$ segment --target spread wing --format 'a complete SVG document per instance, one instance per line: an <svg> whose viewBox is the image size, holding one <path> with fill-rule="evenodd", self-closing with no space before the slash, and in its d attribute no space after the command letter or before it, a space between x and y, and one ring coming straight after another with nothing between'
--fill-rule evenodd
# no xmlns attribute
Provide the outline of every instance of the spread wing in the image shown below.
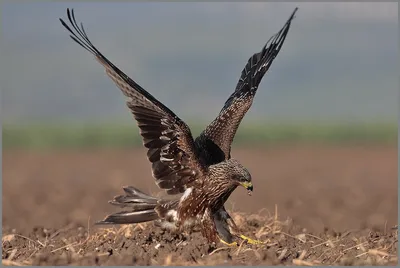
<svg viewBox="0 0 400 268"><path fill-rule="evenodd" d="M120 70L103 55L90 41L84 29L82 24L78 25L75 19L74 12L67 9L67 15L72 27L68 26L61 18L60 20L63 26L71 33L70 37L84 48L93 54L96 58L105 68L107 75L113 80L123 93L128 98L127 105L130 109L139 126L144 146L148 149L147 156L152 165L152 174L160 188L166 190L168 194L175 194L182 193L186 189L187 185L202 177L204 169L198 159L192 135L188 126L170 110L144 89Z"/></svg>
<svg viewBox="0 0 400 268"><path fill-rule="evenodd" d="M244 116L251 106L258 87L264 75L268 70L279 52L283 44L291 26L291 22L297 10L296 8L281 30L276 34L270 38L266 44L259 53L254 54L248 61L241 74L235 90L225 103L217 118L205 129L201 135L204 140L210 140L222 150L226 159L230 159L230 148L238 127Z"/></svg>

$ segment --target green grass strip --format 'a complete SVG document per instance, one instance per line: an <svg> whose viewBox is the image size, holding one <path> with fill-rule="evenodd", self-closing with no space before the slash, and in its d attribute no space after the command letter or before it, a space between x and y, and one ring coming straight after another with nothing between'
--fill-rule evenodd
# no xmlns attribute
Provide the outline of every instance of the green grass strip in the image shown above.
<svg viewBox="0 0 400 268"><path fill-rule="evenodd" d="M9 125L3 125L3 148L23 148L27 149L38 148L71 148L128 147L141 146L142 143L138 128L135 124L126 125L122 124L104 124L82 125L77 124L55 125ZM397 144L397 125L393 124L303 124L300 123L292 124L261 123L252 124L247 123L241 125L234 140L235 145L255 145L259 144L266 145L284 143L307 143L311 142L328 143L372 143L393 144ZM199 124L190 124L194 135L198 135L204 126Z"/></svg>

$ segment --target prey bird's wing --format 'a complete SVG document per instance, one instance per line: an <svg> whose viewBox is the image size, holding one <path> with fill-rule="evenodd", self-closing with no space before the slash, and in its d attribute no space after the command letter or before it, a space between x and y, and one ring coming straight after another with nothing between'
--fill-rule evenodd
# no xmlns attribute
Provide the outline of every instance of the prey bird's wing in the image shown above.
<svg viewBox="0 0 400 268"><path fill-rule="evenodd" d="M68 9L67 13L70 24L69 27L61 18L60 20L63 26L71 33L70 37L88 51L92 53L96 58L105 68L106 73L115 83L126 97L128 97L127 105L130 109L139 126L144 146L148 149L147 156L152 165L152 174L160 188L166 190L168 194L176 194L184 192L188 184L203 176L204 168L199 161L191 132L188 126L169 109L109 61L92 43L89 39L84 29L82 24L78 25L75 19L74 12Z"/></svg>
<svg viewBox="0 0 400 268"><path fill-rule="evenodd" d="M230 151L233 140L239 125L244 116L251 106L258 87L263 77L268 70L281 49L289 30L292 21L297 10L296 8L281 30L271 37L259 53L257 53L250 57L246 65L242 71L241 76L234 91L225 103L224 106L217 117L201 134L206 140L210 140L222 150L226 159L230 159Z"/></svg>

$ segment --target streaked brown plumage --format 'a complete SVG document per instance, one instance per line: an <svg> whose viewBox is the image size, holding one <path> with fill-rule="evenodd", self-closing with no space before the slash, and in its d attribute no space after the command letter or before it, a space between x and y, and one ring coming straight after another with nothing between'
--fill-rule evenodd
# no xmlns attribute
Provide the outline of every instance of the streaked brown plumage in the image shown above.
<svg viewBox="0 0 400 268"><path fill-rule="evenodd" d="M242 72L235 91L229 98L215 120L194 140L189 127L173 112L120 70L103 55L90 41L82 25L77 24L73 11L67 10L70 27L60 18L61 23L71 34L71 38L94 55L99 62L104 66L107 74L116 84L128 99L127 104L138 124L143 141L144 146L148 149L147 156L152 165L152 174L158 186L170 195L183 194L180 198L172 200L165 200L152 197L131 186L124 187L125 195L116 196L109 203L130 209L110 215L98 224L121 224L136 223L156 220L157 223L166 228L170 227L180 230L187 227L199 225L204 236L211 242L218 241L219 237L230 244L238 235L238 229L232 219L224 208L224 204L236 187L242 184L249 192L253 190L250 173L236 160L231 158L231 145L240 122L250 107L260 82L282 47L297 9L297 7L281 30L270 39L260 52L253 55L248 61Z"/></svg>

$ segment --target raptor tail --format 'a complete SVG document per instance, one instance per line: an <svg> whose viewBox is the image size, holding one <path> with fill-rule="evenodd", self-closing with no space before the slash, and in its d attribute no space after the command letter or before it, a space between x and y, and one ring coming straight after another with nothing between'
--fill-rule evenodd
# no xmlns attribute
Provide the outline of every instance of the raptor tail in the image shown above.
<svg viewBox="0 0 400 268"><path fill-rule="evenodd" d="M129 210L118 212L107 216L102 220L96 223L97 225L104 224L127 224L138 223L156 220L159 216L155 209L159 204L158 202L159 200L142 192L136 188L132 186L123 187L126 195L119 195L114 197L114 199L109 201L110 204L124 208L129 208Z"/></svg>

